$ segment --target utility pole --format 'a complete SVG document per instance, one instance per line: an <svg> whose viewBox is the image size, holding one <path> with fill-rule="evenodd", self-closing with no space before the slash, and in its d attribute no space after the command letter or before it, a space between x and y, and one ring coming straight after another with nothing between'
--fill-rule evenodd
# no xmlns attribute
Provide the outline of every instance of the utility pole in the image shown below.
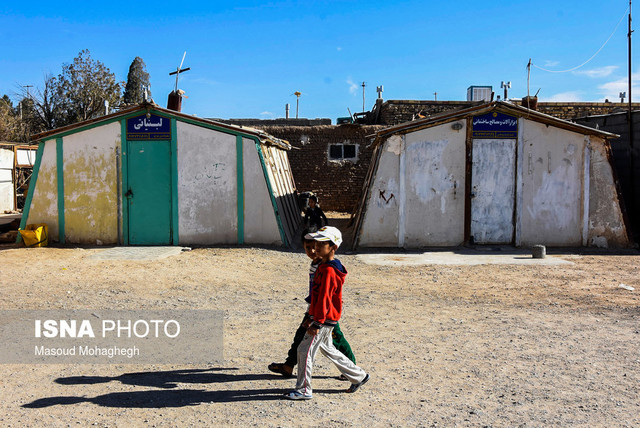
<svg viewBox="0 0 640 428"><path fill-rule="evenodd" d="M636 198L636 194L637 190L636 181L635 161L636 155L634 140L634 133L632 109L632 56L632 0L629 0L628 33L628 122L629 144L629 157L630 179L630 189L632 205L631 210L632 213L637 211L639 205Z"/></svg>
<svg viewBox="0 0 640 428"><path fill-rule="evenodd" d="M629 144L632 152L631 155L631 159L633 159L633 149L634 145L633 138L632 106L632 37L632 13L631 8L632 4L632 0L629 0L628 32L628 112L629 134Z"/></svg>
<svg viewBox="0 0 640 428"><path fill-rule="evenodd" d="M27 91L27 98L30 98L30 95L29 88L33 87L33 85L23 85L24 89L25 87Z"/></svg>
<svg viewBox="0 0 640 428"><path fill-rule="evenodd" d="M21 122L23 119L23 114L22 101L24 100L20 100L19 104L20 118ZM27 99L30 99L30 95L29 88L33 87L33 85L23 85L23 88L26 88L27 94Z"/></svg>
<svg viewBox="0 0 640 428"><path fill-rule="evenodd" d="M437 92L434 92L434 101L437 101Z"/></svg>
<svg viewBox="0 0 640 428"><path fill-rule="evenodd" d="M363 107L362 111L364 114L365 110L365 88L366 84L363 80L361 87L362 85L363 91Z"/></svg>

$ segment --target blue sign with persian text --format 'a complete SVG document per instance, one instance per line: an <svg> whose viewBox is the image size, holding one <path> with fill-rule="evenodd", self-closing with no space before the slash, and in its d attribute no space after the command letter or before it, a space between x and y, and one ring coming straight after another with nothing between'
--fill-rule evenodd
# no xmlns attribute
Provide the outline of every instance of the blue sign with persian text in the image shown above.
<svg viewBox="0 0 640 428"><path fill-rule="evenodd" d="M492 112L487 114L473 117L472 124L472 138L481 139L517 139L518 130L517 125L518 121L516 117L497 112Z"/></svg>
<svg viewBox="0 0 640 428"><path fill-rule="evenodd" d="M127 140L171 140L171 119L152 114L148 115L144 114L139 116L127 119Z"/></svg>

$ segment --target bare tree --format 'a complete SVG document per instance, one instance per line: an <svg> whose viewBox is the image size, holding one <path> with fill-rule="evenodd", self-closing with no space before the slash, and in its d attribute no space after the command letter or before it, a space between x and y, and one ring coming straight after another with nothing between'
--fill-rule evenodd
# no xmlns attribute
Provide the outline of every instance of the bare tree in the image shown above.
<svg viewBox="0 0 640 428"><path fill-rule="evenodd" d="M5 94L0 100L0 141L18 141L20 133L20 119L14 106L9 96Z"/></svg>
<svg viewBox="0 0 640 428"><path fill-rule="evenodd" d="M52 101L54 106L56 125L61 126L74 123L103 115L105 111L105 100L111 106L119 105L121 98L121 85L116 80L115 76L102 62L92 59L88 50L82 50L72 63L63 65L63 71L52 84L55 89Z"/></svg>

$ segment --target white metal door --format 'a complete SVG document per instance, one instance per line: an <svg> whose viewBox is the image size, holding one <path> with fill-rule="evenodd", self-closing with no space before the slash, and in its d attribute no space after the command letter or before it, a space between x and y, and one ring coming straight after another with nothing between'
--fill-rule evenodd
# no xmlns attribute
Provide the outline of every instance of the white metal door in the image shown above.
<svg viewBox="0 0 640 428"><path fill-rule="evenodd" d="M493 140L487 139L473 139L471 181L472 185L471 200L471 223L470 232L473 242L481 244L509 244L513 242L515 194L515 156L516 140L500 139Z"/></svg>

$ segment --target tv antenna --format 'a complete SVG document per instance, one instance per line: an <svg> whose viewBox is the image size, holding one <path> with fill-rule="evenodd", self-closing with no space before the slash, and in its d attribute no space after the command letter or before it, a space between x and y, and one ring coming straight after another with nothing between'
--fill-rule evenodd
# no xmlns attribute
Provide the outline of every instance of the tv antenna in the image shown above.
<svg viewBox="0 0 640 428"><path fill-rule="evenodd" d="M512 88L511 87L511 81L505 82L506 81L502 81L501 84L501 88L505 89L504 90L504 101L507 101L508 97L508 89Z"/></svg>
<svg viewBox="0 0 640 428"><path fill-rule="evenodd" d="M182 60L180 64L177 68L176 71L169 73L169 75L176 75L175 89L174 90L176 93L178 90L178 82L179 74L187 71L190 70L190 67L184 68L183 70L182 66L184 62L186 55L186 50L183 55Z"/></svg>

